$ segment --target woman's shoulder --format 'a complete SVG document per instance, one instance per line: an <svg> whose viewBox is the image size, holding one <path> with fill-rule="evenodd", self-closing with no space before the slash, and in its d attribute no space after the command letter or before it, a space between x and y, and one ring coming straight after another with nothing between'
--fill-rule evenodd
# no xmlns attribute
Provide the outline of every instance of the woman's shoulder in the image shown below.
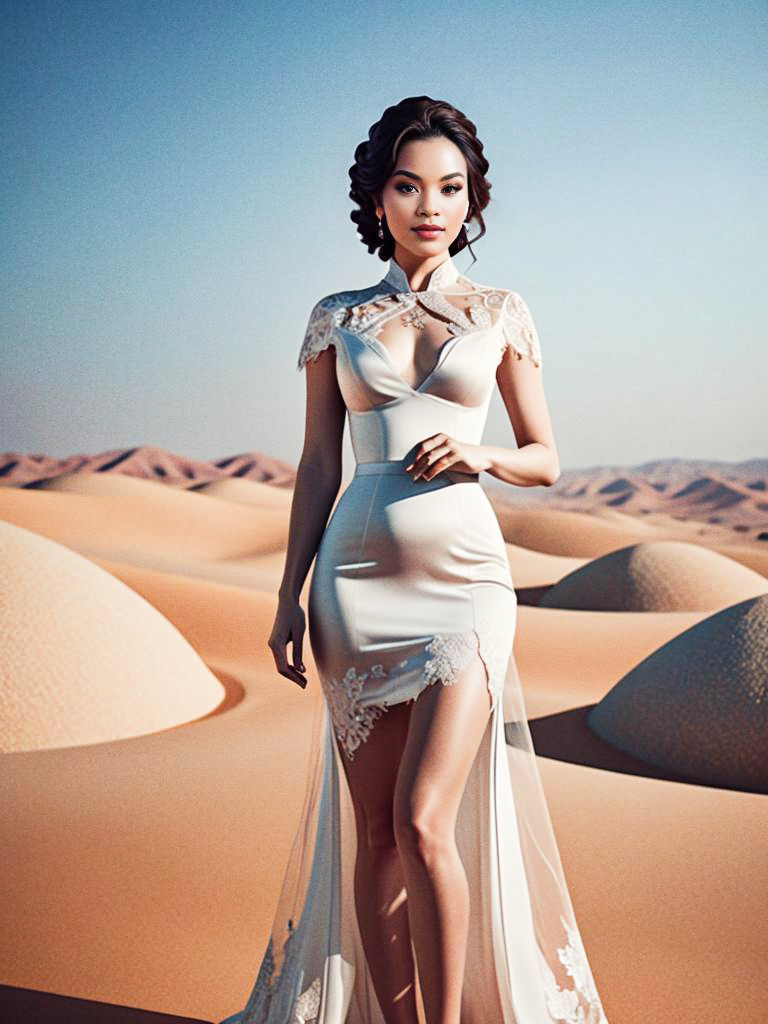
<svg viewBox="0 0 768 1024"><path fill-rule="evenodd" d="M526 356L537 366L541 366L541 349L537 329L528 304L519 292L513 289L483 284L461 274L459 281L471 285L473 290L481 294L485 306L495 311L501 326L505 349L510 348L518 360Z"/></svg>
<svg viewBox="0 0 768 1024"><path fill-rule="evenodd" d="M537 328L526 300L516 290L505 290L502 308L502 328L506 346L512 349L516 359L528 358L538 367L542 365L541 348Z"/></svg>
<svg viewBox="0 0 768 1024"><path fill-rule="evenodd" d="M499 300L504 301L510 296L520 297L518 293L510 288L498 286L482 282L471 277L464 273L460 273L455 281L459 287L463 286L466 290L479 292L486 297L498 297Z"/></svg>
<svg viewBox="0 0 768 1024"><path fill-rule="evenodd" d="M529 314L528 307L519 292L513 289L482 282L472 278L463 273L458 275L456 283L461 289L462 285L465 290L479 293L490 308L508 308L512 311L524 311Z"/></svg>
<svg viewBox="0 0 768 1024"><path fill-rule="evenodd" d="M365 288L345 290L327 294L316 301L310 312L310 316L316 312L320 315L329 311L333 312L359 304L369 300L379 292L379 283Z"/></svg>
<svg viewBox="0 0 768 1024"><path fill-rule="evenodd" d="M334 340L336 330L349 308L366 301L375 296L377 290L377 286L367 288L340 291L324 295L315 302L310 311L304 337L301 345L297 362L297 369L301 370L310 359L314 360L327 348L336 348Z"/></svg>

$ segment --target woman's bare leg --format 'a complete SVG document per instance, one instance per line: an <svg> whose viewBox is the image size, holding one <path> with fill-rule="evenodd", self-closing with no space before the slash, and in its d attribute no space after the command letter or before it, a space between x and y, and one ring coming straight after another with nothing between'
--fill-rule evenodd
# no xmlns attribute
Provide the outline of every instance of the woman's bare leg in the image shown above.
<svg viewBox="0 0 768 1024"><path fill-rule="evenodd" d="M455 825L459 807L474 758L487 725L491 704L485 667L478 654L451 686L436 682L426 688L412 705L409 730L396 783L394 803L395 830L408 896L407 906L427 1024L460 1024L461 999L469 921L469 896L467 878L455 841Z"/></svg>
<svg viewBox="0 0 768 1024"><path fill-rule="evenodd" d="M393 797L399 764L407 734L413 703L402 703L390 706L375 722L367 740L355 750L353 760L349 761L342 750L341 755L355 811L357 844L354 884L357 919L367 962L378 1001L387 1024L418 1024L416 1004L415 975L404 880L394 832L393 813Z"/></svg>

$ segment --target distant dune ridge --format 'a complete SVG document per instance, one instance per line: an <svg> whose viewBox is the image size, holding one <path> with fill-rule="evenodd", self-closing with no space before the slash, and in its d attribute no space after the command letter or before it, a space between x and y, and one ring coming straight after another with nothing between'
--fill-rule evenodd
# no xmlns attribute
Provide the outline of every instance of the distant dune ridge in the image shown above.
<svg viewBox="0 0 768 1024"><path fill-rule="evenodd" d="M179 631L146 600L85 557L34 532L0 521L0 752L76 746L157 732L198 718L215 709L225 697L224 689Z"/></svg>
<svg viewBox="0 0 768 1024"><path fill-rule="evenodd" d="M669 641L629 671L587 714L587 723L599 736L619 749L658 766L716 785L737 787L764 793L768 791L768 595L737 603L701 621Z"/></svg>
<svg viewBox="0 0 768 1024"><path fill-rule="evenodd" d="M711 611L768 592L768 578L718 553L689 542L661 540L648 541L622 548L589 562L569 573L545 593L539 603L541 607L610 611Z"/></svg>
<svg viewBox="0 0 768 1024"><path fill-rule="evenodd" d="M27 486L68 473L115 473L155 480L175 486L190 487L215 480L236 477L269 482L279 486L291 485L295 477L295 468L277 459L257 453L240 454L210 461L190 459L154 446L145 445L134 448L112 450L94 455L73 455L64 459L13 452L0 454L0 484L7 486Z"/></svg>
<svg viewBox="0 0 768 1024"><path fill-rule="evenodd" d="M696 459L670 459L649 461L637 466L603 466L564 470L555 485L549 488L511 488L487 476L484 480L497 503L544 502L548 507L594 513L598 508L620 512L625 520L638 522L645 516L656 526L659 521L700 522L702 536L728 544L728 535L739 534L739 539L768 541L768 459L757 458L738 463ZM190 459L149 444L90 455L80 454L58 459L41 454L0 453L0 486L35 486L67 473L111 473L135 476L189 489L233 478L268 482L274 486L291 488L295 477L295 467L262 453L243 453L211 460Z"/></svg>
<svg viewBox="0 0 768 1024"><path fill-rule="evenodd" d="M637 466L600 466L581 469L565 469L556 483L550 488L510 488L491 479L489 489L500 503L507 502L512 508L517 503L541 502L552 508L593 513L598 508L620 512L626 520L642 520L655 526L664 523L701 524L700 536L727 543L727 533L736 533L747 539L768 541L768 459L752 459L737 464L713 460L671 459L651 461Z"/></svg>

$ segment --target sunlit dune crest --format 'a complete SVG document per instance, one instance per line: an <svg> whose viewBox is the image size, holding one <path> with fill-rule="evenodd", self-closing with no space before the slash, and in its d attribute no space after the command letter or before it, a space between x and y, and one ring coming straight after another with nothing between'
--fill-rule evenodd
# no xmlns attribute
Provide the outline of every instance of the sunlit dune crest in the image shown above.
<svg viewBox="0 0 768 1024"><path fill-rule="evenodd" d="M156 481L150 478L118 473L83 472L76 470L69 470L24 486L22 493L31 491L89 495L99 497L125 497L157 502L164 499L168 503L180 500L179 494L188 488L158 486Z"/></svg>
<svg viewBox="0 0 768 1024"><path fill-rule="evenodd" d="M624 547L592 561L570 572L544 594L539 603L543 607L604 611L712 611L768 592L768 579L748 567L700 545L679 541L657 540Z"/></svg>
<svg viewBox="0 0 768 1024"><path fill-rule="evenodd" d="M768 793L768 596L761 596L727 607L682 632L636 665L611 689L587 715L587 723L602 739L623 751L660 767L706 783Z"/></svg>
<svg viewBox="0 0 768 1024"><path fill-rule="evenodd" d="M654 531L645 523L627 518L626 525L619 525L614 522L587 512L571 511L534 505L526 507L505 507L504 502L493 502L505 539L508 543L551 555L566 557L594 558L620 547L646 539Z"/></svg>
<svg viewBox="0 0 768 1024"><path fill-rule="evenodd" d="M144 598L84 557L63 546L23 528L0 521L0 750L4 752L37 750L97 743L165 730L204 716L220 704L226 692L182 634Z"/></svg>
<svg viewBox="0 0 768 1024"><path fill-rule="evenodd" d="M27 485L24 490L44 491L99 496L137 497L149 502L157 503L167 496L167 501L172 502L181 491L193 494L201 494L240 504L259 508L289 510L292 490L266 482L243 478L226 477L185 487L158 487L158 480L118 473L83 472L71 470Z"/></svg>
<svg viewBox="0 0 768 1024"><path fill-rule="evenodd" d="M93 481L68 477L61 485L34 491L24 488L0 489L0 517L28 528L75 548L84 554L101 553L111 556L118 552L130 561L139 554L153 553L164 563L182 558L204 559L210 561L250 558L284 549L287 536L287 511L278 507L245 507L242 503L224 502L183 490L162 487L146 480L122 480L108 476L93 487Z"/></svg>
<svg viewBox="0 0 768 1024"><path fill-rule="evenodd" d="M288 488L279 487L269 483L245 479L227 477L193 488L199 493L225 500L257 508L276 509L289 512L293 492Z"/></svg>
<svg viewBox="0 0 768 1024"><path fill-rule="evenodd" d="M514 584L518 588L551 585L585 563L586 559L547 554L514 544L506 543L507 553Z"/></svg>

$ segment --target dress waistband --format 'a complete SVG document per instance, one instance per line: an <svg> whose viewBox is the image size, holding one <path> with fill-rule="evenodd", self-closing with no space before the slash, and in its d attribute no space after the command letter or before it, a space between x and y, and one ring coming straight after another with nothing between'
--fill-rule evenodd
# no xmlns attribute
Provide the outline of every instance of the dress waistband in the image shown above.
<svg viewBox="0 0 768 1024"><path fill-rule="evenodd" d="M357 462L354 476L369 475L394 474L411 476L406 471L405 466L410 464L410 459L391 460L367 462ZM479 473L468 473L450 469L442 471L435 480L443 476L458 482L465 481L471 482L479 480ZM423 478L419 478L416 483L422 482Z"/></svg>

